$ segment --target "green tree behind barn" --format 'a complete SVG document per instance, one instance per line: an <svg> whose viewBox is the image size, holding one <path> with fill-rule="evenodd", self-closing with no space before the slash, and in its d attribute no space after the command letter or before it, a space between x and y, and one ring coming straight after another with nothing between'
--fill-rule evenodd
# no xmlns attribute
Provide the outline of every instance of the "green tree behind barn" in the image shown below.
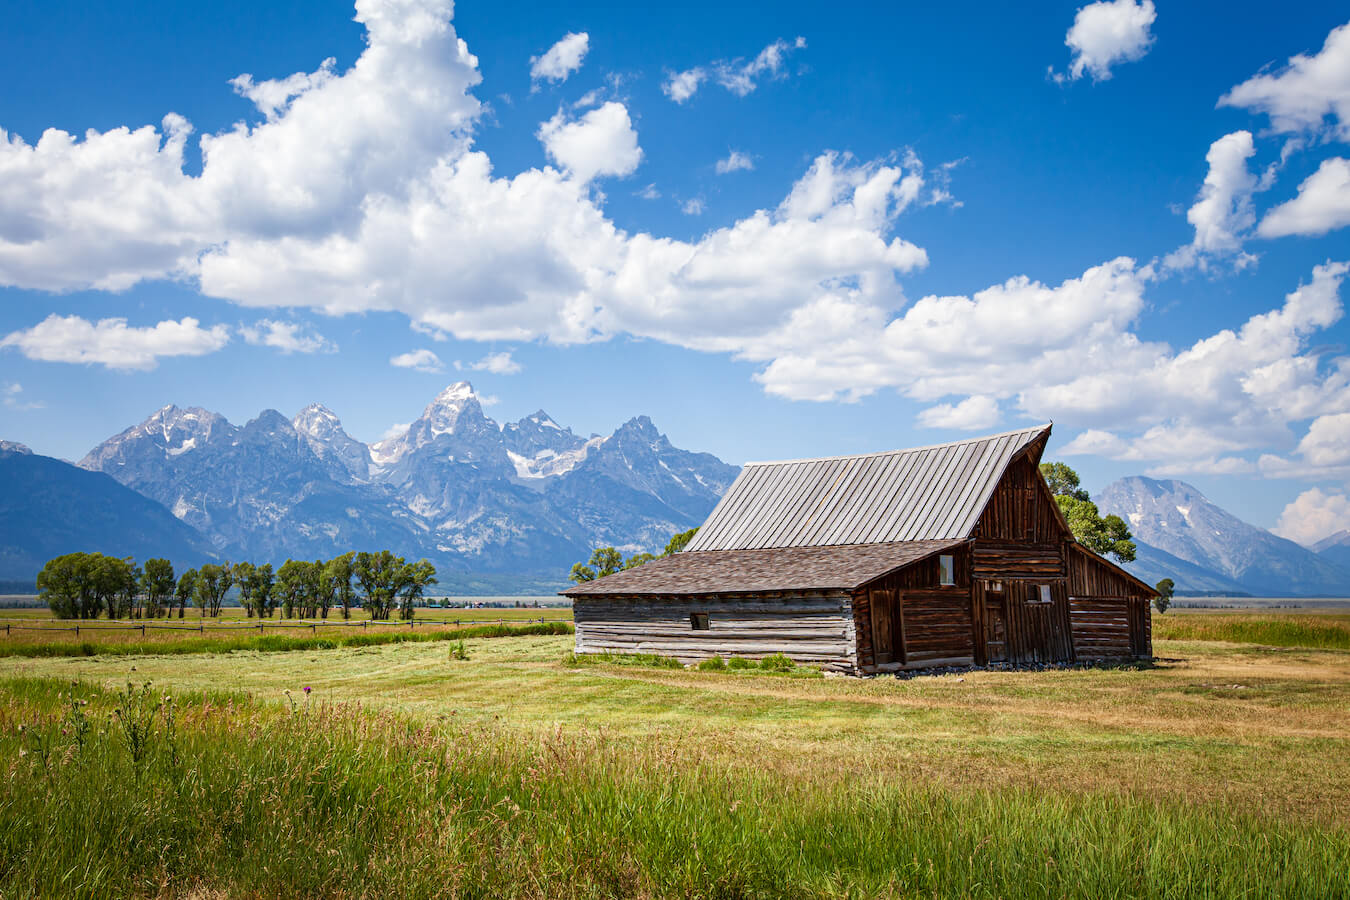
<svg viewBox="0 0 1350 900"><path fill-rule="evenodd" d="M1098 507L1089 498L1088 492L1081 488L1078 474L1063 462L1047 462L1040 465L1040 470L1050 487L1071 531L1078 542L1102 556L1111 556L1120 562L1133 562L1136 556L1136 546L1125 520L1115 515L1101 516Z"/></svg>

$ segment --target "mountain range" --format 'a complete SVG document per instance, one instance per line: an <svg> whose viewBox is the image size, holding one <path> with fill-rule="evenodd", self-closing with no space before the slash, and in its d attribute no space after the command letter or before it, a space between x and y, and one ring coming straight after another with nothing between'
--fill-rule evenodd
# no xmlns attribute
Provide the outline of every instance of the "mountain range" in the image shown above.
<svg viewBox="0 0 1350 900"><path fill-rule="evenodd" d="M1208 500L1198 489L1184 482L1133 476L1118 480L1093 497L1102 514L1117 514L1127 521L1138 547L1136 562L1125 566L1151 585L1166 576L1174 580L1178 590L1198 592L1237 592L1263 596L1350 596L1350 565L1346 531L1309 549L1245 522Z"/></svg>
<svg viewBox="0 0 1350 900"><path fill-rule="evenodd" d="M207 538L220 556L261 561L328 557L355 548L390 548L409 558L429 557L444 575L537 576L552 585L594 546L613 545L629 552L658 549L675 533L701 523L739 471L711 455L676 449L645 415L629 420L608 436L580 437L541 411L504 426L487 417L470 383L460 381L441 392L403 433L367 446L347 433L335 413L316 403L290 418L268 409L240 427L208 409L168 406L94 448L77 465L103 474L159 503Z"/></svg>
<svg viewBox="0 0 1350 900"><path fill-rule="evenodd" d="M391 549L407 558L429 558L438 566L439 588L457 593L540 593L558 588L569 566L598 546L613 545L627 552L660 550L672 534L700 524L739 471L711 455L678 449L644 415L628 420L608 436L575 434L542 411L502 425L487 416L471 385L461 381L443 390L404 431L369 445L348 434L334 411L314 403L290 418L271 409L240 426L205 408L167 406L95 447L76 465L32 454L22 445L0 440L0 578L30 581L46 558L78 548L138 557L161 555L192 566L209 558L279 562L289 558L326 558L353 549ZM1306 548L1242 521L1184 482L1133 476L1118 480L1093 497L1102 512L1120 514L1129 524L1138 546L1137 560L1126 567L1151 584L1169 576L1183 592L1350 596L1350 529Z"/></svg>

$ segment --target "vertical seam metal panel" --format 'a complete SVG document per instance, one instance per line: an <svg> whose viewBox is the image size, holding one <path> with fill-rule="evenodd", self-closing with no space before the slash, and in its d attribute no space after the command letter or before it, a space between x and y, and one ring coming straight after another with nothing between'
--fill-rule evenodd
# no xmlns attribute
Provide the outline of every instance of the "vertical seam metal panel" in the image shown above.
<svg viewBox="0 0 1350 900"><path fill-rule="evenodd" d="M719 549L727 549L739 546L745 533L755 527L759 520L757 515L760 498L769 496L771 485L783 476L783 466L777 465L761 466L757 477L743 492L742 502L737 508L735 518L729 522L723 537L719 542Z"/></svg>
<svg viewBox="0 0 1350 900"><path fill-rule="evenodd" d="M866 485L869 473L876 461L877 457L866 457L852 462L843 476L824 500L830 515L822 519L805 537L809 545L826 545L856 543L848 538L847 521L851 502L860 487Z"/></svg>

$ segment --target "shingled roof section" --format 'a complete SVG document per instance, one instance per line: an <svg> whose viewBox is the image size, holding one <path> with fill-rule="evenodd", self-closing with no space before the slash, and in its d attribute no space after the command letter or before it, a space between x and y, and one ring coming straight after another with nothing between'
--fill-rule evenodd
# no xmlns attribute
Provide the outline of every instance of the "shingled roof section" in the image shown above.
<svg viewBox="0 0 1350 900"><path fill-rule="evenodd" d="M961 540L896 542L828 547L803 547L750 550L683 552L570 588L562 594L573 598L681 594L686 595L818 590L852 590L890 572L931 555L959 545Z"/></svg>
<svg viewBox="0 0 1350 900"><path fill-rule="evenodd" d="M870 544L968 538L1006 467L1020 453L1038 443L1042 450L1051 426L1043 425L1023 430L923 448L853 456L747 464L691 542L686 552Z"/></svg>

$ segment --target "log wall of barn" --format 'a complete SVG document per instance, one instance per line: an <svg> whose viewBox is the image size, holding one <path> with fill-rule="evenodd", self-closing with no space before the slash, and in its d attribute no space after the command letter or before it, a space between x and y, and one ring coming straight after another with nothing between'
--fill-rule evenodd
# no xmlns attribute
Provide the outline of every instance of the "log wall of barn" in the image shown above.
<svg viewBox="0 0 1350 900"><path fill-rule="evenodd" d="M1070 614L1075 652L1080 659L1117 660L1152 657L1151 630L1151 594L1108 562L1077 545L1068 549L1068 577L1070 600Z"/></svg>
<svg viewBox="0 0 1350 900"><path fill-rule="evenodd" d="M728 595L683 597L665 596L633 598L575 598L573 609L577 653L649 653L675 657L686 664L715 656L758 659L773 653L784 653L800 664L815 665L834 671L855 671L857 666L855 624L851 598L845 593L808 593L785 596ZM707 630L693 628L696 615L707 615Z"/></svg>

